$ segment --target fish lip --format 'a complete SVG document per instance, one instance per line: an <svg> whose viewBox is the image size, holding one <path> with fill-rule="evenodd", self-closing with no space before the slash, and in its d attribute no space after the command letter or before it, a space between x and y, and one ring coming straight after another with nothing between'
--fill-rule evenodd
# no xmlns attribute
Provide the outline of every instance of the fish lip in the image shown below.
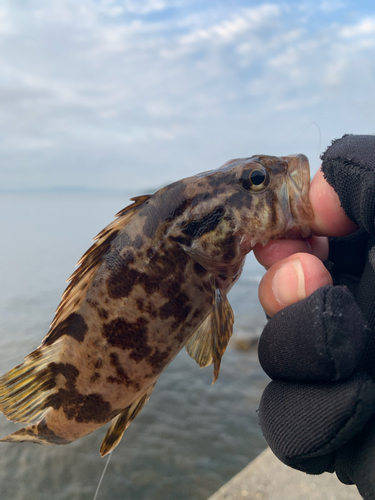
<svg viewBox="0 0 375 500"><path fill-rule="evenodd" d="M310 175L310 170L308 158L303 154L296 154L283 157L288 163L288 169L286 177L287 190L289 195L290 220L287 221L286 233L295 234L297 227L303 239L311 236L311 230L309 224L313 217L313 213L309 199Z"/></svg>
<svg viewBox="0 0 375 500"><path fill-rule="evenodd" d="M303 154L297 154L293 155L288 155L288 157L284 157L288 160L288 175L289 179L296 187L299 191L303 200L308 196L309 189L310 183L310 170L308 158Z"/></svg>

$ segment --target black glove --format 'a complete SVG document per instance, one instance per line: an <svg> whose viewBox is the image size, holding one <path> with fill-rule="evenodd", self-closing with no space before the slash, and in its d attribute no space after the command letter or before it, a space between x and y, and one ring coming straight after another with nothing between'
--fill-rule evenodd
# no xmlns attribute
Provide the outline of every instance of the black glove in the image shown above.
<svg viewBox="0 0 375 500"><path fill-rule="evenodd" d="M375 499L375 136L359 136L347 135L332 144L322 156L322 170L328 182L338 194L343 208L351 220L360 226L360 230L350 236L330 239L330 254L326 266L332 275L334 286L324 286L307 298L282 310L269 320L261 336L259 347L259 358L263 368L272 380L263 393L259 410L260 424L267 442L277 457L291 467L312 474L319 474L325 471L334 472L344 484L356 484L360 493L366 500Z"/></svg>

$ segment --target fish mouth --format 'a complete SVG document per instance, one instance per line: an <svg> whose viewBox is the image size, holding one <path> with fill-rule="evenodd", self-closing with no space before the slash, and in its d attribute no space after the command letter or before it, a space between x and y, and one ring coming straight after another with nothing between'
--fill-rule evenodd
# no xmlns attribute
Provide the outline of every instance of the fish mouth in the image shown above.
<svg viewBox="0 0 375 500"><path fill-rule="evenodd" d="M308 158L302 154L294 154L282 158L288 162L288 169L286 177L287 192L290 214L290 219L287 224L286 233L286 237L301 236L304 238L311 236L310 222L313 217L313 213L309 199L310 175L310 171Z"/></svg>

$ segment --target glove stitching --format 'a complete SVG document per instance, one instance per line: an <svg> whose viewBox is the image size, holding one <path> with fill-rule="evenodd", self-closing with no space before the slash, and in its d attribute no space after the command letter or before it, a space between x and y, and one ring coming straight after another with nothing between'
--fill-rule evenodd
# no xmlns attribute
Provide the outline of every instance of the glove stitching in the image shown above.
<svg viewBox="0 0 375 500"><path fill-rule="evenodd" d="M332 340L328 334L329 328L328 330L327 320L331 321L332 317L332 312L327 310L326 306L328 291L329 290L325 288L322 302L323 306L322 316L322 320L324 332L324 336L325 356L329 361L332 368L333 374L331 380L333 381L338 379L338 370L337 363L334 356L332 356L332 344L331 346Z"/></svg>

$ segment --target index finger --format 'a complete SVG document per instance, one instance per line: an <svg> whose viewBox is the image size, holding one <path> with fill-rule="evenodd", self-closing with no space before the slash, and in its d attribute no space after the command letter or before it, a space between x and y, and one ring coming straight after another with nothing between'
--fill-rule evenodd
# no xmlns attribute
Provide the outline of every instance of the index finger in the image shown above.
<svg viewBox="0 0 375 500"><path fill-rule="evenodd" d="M337 237L347 235L357 230L358 226L349 219L342 208L338 195L328 183L324 177L321 168L315 175L311 183L309 194L310 201L314 214L314 218L310 225L312 232L316 235Z"/></svg>

